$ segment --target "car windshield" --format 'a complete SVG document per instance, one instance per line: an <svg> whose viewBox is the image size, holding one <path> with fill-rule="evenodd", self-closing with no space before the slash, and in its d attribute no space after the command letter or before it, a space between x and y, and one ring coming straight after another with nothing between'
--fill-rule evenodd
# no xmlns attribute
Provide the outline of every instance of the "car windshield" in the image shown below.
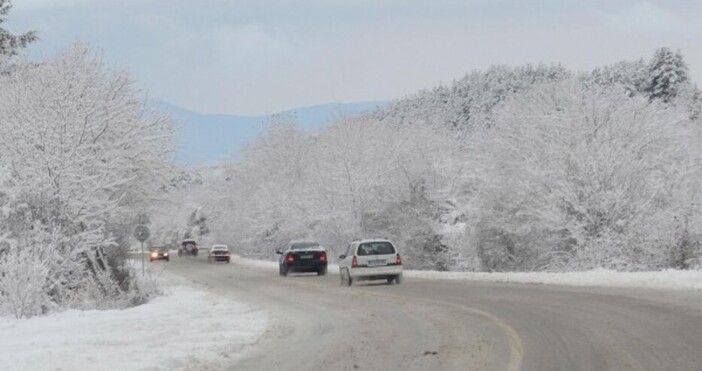
<svg viewBox="0 0 702 371"><path fill-rule="evenodd" d="M395 250L393 246L390 242L369 242L360 244L357 251L357 255L361 256L372 255L381 255L394 254Z"/></svg>
<svg viewBox="0 0 702 371"><path fill-rule="evenodd" d="M220 245L218 246L214 246L213 245L212 250L218 250L225 251L229 249L227 248L229 247Z"/></svg>
<svg viewBox="0 0 702 371"><path fill-rule="evenodd" d="M290 249L293 250L299 250L311 248L317 248L319 247L319 243L315 242L295 242L297 243L292 243Z"/></svg>

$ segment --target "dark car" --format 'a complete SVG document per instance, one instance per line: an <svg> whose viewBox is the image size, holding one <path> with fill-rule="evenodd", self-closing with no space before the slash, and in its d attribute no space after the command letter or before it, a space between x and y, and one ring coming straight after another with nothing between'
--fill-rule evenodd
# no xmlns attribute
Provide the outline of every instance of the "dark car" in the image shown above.
<svg viewBox="0 0 702 371"><path fill-rule="evenodd" d="M169 252L167 247L151 247L149 256L150 262L152 262L156 260L163 260L170 261Z"/></svg>
<svg viewBox="0 0 702 371"><path fill-rule="evenodd" d="M279 275L284 276L291 272L316 272L318 276L327 274L327 254L325 249L316 242L291 242L286 251L276 251L277 254L280 254L279 263Z"/></svg>
<svg viewBox="0 0 702 371"><path fill-rule="evenodd" d="M222 262L230 263L231 259L231 254L229 248L225 245L218 244L220 245L213 245L210 250L208 254L208 263L223 261Z"/></svg>
<svg viewBox="0 0 702 371"><path fill-rule="evenodd" d="M196 241L191 239L186 239L185 241L184 239L178 249L178 256L189 255L197 257L199 249L199 247Z"/></svg>

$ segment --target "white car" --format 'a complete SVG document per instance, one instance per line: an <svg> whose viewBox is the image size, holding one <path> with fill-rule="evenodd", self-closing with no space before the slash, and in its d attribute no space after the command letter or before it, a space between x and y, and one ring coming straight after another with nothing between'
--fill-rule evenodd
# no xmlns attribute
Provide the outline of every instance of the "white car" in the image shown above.
<svg viewBox="0 0 702 371"><path fill-rule="evenodd" d="M231 258L231 254L229 249L227 245L217 244L218 245L213 245L209 251L208 256L208 263L223 261L230 264Z"/></svg>
<svg viewBox="0 0 702 371"><path fill-rule="evenodd" d="M352 242L347 248L344 254L339 257L340 262L339 265L341 280L341 284L351 286L354 282L366 280L386 280L389 284L393 282L401 283L403 274L402 260L400 255L392 242L386 239L366 239Z"/></svg>

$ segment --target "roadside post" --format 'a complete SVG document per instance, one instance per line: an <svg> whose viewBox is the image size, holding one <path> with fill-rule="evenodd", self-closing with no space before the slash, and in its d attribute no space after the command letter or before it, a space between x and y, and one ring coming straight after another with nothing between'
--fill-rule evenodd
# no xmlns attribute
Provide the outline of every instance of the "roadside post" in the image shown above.
<svg viewBox="0 0 702 371"><path fill-rule="evenodd" d="M150 231L148 227L144 225L138 225L135 229L134 234L135 238L141 243L142 268L142 276L144 276L145 272L144 242L148 239L150 235Z"/></svg>

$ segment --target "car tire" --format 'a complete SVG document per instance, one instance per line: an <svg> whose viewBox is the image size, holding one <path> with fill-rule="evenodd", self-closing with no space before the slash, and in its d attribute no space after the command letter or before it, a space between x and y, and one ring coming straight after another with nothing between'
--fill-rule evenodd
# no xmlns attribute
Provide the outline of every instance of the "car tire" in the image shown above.
<svg viewBox="0 0 702 371"><path fill-rule="evenodd" d="M170 260L169 256L168 258L165 259L168 263Z"/></svg>
<svg viewBox="0 0 702 371"><path fill-rule="evenodd" d="M396 284L401 284L403 279L403 278L402 274L398 275L394 278Z"/></svg>
<svg viewBox="0 0 702 371"><path fill-rule="evenodd" d="M226 260L226 263L229 264L230 262L230 258Z"/></svg>
<svg viewBox="0 0 702 371"><path fill-rule="evenodd" d="M318 276L322 276L326 275L327 271L327 268L322 268L318 270L317 273Z"/></svg>
<svg viewBox="0 0 702 371"><path fill-rule="evenodd" d="M344 277L343 272L340 271L340 275L339 273L340 279L340 285L343 286L345 285L345 281Z"/></svg>
<svg viewBox="0 0 702 371"><path fill-rule="evenodd" d="M288 268L286 267L284 267L281 273L282 273L282 276L287 277L288 273Z"/></svg>

